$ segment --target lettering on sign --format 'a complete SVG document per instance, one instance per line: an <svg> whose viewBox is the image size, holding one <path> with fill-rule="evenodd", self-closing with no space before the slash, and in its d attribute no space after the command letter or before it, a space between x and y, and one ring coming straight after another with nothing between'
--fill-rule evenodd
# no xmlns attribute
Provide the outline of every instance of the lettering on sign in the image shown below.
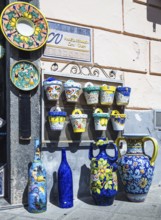
<svg viewBox="0 0 161 220"><path fill-rule="evenodd" d="M49 21L48 19L49 31L48 39L47 41L43 56L45 58L52 59L57 58L61 59L74 60L86 62L92 62L92 57L91 46L92 44L91 39L92 29L79 26L69 25L63 23L59 23L54 21Z"/></svg>

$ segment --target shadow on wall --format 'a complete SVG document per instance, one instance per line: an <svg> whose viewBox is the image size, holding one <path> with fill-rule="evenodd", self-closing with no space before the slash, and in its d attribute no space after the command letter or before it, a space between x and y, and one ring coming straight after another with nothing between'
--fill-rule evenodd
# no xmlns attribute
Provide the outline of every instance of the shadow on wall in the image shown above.
<svg viewBox="0 0 161 220"><path fill-rule="evenodd" d="M90 197L90 170L85 164L83 165L82 165L80 173L79 186L78 192L77 195L78 199L82 200L84 202L89 204L93 204L92 196L91 198L88 202L85 197Z"/></svg>
<svg viewBox="0 0 161 220"><path fill-rule="evenodd" d="M152 26L153 24L153 32L156 32L156 26L157 24L161 24L161 1L159 0L147 0L147 20L153 23Z"/></svg>

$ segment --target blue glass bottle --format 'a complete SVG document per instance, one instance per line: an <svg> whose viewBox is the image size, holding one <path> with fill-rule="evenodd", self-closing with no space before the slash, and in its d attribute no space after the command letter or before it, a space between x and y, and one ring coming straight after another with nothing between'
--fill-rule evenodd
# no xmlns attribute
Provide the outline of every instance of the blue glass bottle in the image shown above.
<svg viewBox="0 0 161 220"><path fill-rule="evenodd" d="M62 158L61 163L58 170L58 189L59 203L59 207L62 208L69 208L73 206L73 183L72 172L70 167L67 161L66 156L66 150L64 147L62 150Z"/></svg>
<svg viewBox="0 0 161 220"><path fill-rule="evenodd" d="M29 170L28 181L28 211L32 213L40 213L46 211L47 207L47 189L46 176L46 172L41 161L40 156L40 143L38 139L36 139L34 145L34 149L35 151L34 156L34 160Z"/></svg>

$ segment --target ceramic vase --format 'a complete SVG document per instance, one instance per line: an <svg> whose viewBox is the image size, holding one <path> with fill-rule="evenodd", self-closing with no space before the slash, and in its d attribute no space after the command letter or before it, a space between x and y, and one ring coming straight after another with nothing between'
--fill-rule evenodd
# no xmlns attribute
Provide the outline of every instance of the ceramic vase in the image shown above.
<svg viewBox="0 0 161 220"><path fill-rule="evenodd" d="M72 102L74 103L78 101L80 94L81 88L81 84L73 81L74 80L68 80L68 81L64 83L64 86L66 98L67 102Z"/></svg>
<svg viewBox="0 0 161 220"><path fill-rule="evenodd" d="M88 105L98 104L99 102L99 96L100 86L94 86L93 83L89 82L87 82L84 86L83 90L86 101Z"/></svg>
<svg viewBox="0 0 161 220"><path fill-rule="evenodd" d="M41 161L40 156L40 143L38 139L36 139L34 148L35 148L34 160L29 170L28 181L28 211L32 213L40 213L46 211L47 207L47 189L46 176L46 172Z"/></svg>
<svg viewBox="0 0 161 220"><path fill-rule="evenodd" d="M69 208L73 206L73 183L72 172L70 167L67 161L66 155L66 151L64 147L62 150L62 157L60 165L58 171L58 195L59 201L58 201L60 209L61 208Z"/></svg>
<svg viewBox="0 0 161 220"><path fill-rule="evenodd" d="M95 130L106 130L107 128L108 121L109 117L109 113L105 113L101 110L103 109L98 108L96 109L95 110L93 114L94 120Z"/></svg>
<svg viewBox="0 0 161 220"><path fill-rule="evenodd" d="M80 109L76 109L74 110L73 111L71 116L70 114L70 118L74 133L81 133L86 131L87 119L88 115L87 117L87 114L82 114L82 111Z"/></svg>
<svg viewBox="0 0 161 220"><path fill-rule="evenodd" d="M62 110L58 107L52 107L48 113L48 117L51 131L52 130L62 130L64 127L64 125L67 113L63 111L60 111Z"/></svg>
<svg viewBox="0 0 161 220"><path fill-rule="evenodd" d="M93 152L92 145L91 145L89 153L89 158L91 161L90 168L91 166L90 185L90 191L93 198L96 204L102 206L108 206L113 204L115 197L117 193L118 187L116 170L117 170L116 160L118 159L118 151L116 145L112 143L108 143L108 140L105 138L101 138L97 141L96 145L99 147L100 151L99 154L95 157L93 156ZM115 153L114 157L109 156L106 152L106 147L113 146Z"/></svg>
<svg viewBox="0 0 161 220"><path fill-rule="evenodd" d="M127 197L130 201L137 202L143 202L145 199L148 193L149 189L151 185L154 172L154 165L158 152L158 145L157 140L145 134L133 134L129 135L123 135L123 137L120 137L116 139L116 144L119 149L120 142L121 143L122 141L122 144L126 142L127 148L127 152L123 155L119 154L118 164L118 168L119 172L124 188ZM151 141L153 145L154 148L152 157L148 156L144 151L144 145L146 141Z"/></svg>
<svg viewBox="0 0 161 220"><path fill-rule="evenodd" d="M46 90L46 95L48 100L55 101L59 99L62 88L62 83L61 81L54 78L54 77L50 77L46 79L46 81L45 79L43 83L44 87L45 92Z"/></svg>

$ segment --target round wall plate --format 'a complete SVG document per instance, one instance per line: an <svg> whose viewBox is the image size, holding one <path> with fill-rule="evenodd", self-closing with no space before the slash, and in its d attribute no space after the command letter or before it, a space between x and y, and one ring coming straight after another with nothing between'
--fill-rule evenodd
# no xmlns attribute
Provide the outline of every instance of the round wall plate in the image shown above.
<svg viewBox="0 0 161 220"><path fill-rule="evenodd" d="M23 50L30 51L36 50L40 48L46 43L48 35L48 24L45 18L42 14L34 5L24 2L14 2L5 7L1 14L1 21L0 19L1 28L2 32L6 38L11 44L19 49Z"/></svg>
<svg viewBox="0 0 161 220"><path fill-rule="evenodd" d="M12 83L19 89L25 91L29 91L33 89L38 86L38 85L40 81L40 75L38 70L36 66L32 63L28 61L23 60L23 61L16 62L11 69L10 76Z"/></svg>

